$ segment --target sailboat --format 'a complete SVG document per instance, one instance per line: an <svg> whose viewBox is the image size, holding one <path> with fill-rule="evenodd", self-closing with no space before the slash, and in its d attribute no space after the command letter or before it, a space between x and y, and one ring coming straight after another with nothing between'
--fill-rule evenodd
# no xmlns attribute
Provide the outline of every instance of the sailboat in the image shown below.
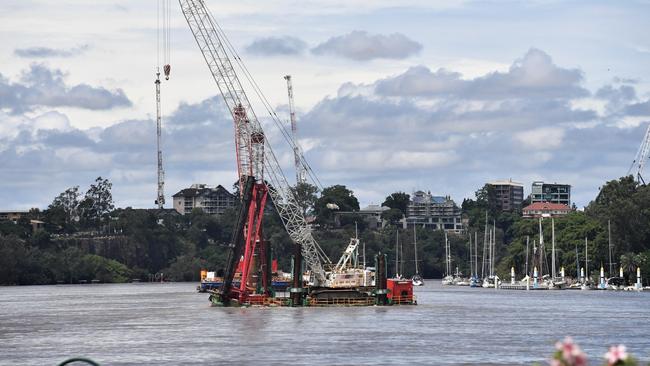
<svg viewBox="0 0 650 366"><path fill-rule="evenodd" d="M527 291L530 287L529 263L529 249L530 239L528 235L526 238L526 243L525 270L525 275L520 281L521 284L526 284Z"/></svg>
<svg viewBox="0 0 650 366"><path fill-rule="evenodd" d="M576 269L576 276L575 278L569 286L568 289L580 289L581 285L582 285L579 279L581 278L580 271L581 273L579 258L579 254L578 249L576 243L575 248Z"/></svg>
<svg viewBox="0 0 650 366"><path fill-rule="evenodd" d="M457 266L456 268L455 283L453 283L457 286L470 286L470 284L471 284L469 279L465 277L463 277L461 271L460 273Z"/></svg>
<svg viewBox="0 0 650 366"><path fill-rule="evenodd" d="M622 267L619 268L619 276L617 277L613 275L613 271L612 252L611 228L611 222L612 221L608 220L608 241L609 263L609 272L610 278L606 279L607 290L620 290L624 289L625 285L625 280Z"/></svg>
<svg viewBox="0 0 650 366"><path fill-rule="evenodd" d="M478 234L475 230L474 249L474 259L471 259L472 256L470 254L470 258L472 270L472 274L470 280L470 287L481 287L480 279L478 277L478 244L477 246L478 240ZM470 236L470 253L471 251L471 234Z"/></svg>
<svg viewBox="0 0 650 366"><path fill-rule="evenodd" d="M551 220L552 226L552 267L550 279L547 283L549 289L563 289L567 286L564 280L564 274L560 277L556 276L557 272L556 271L556 262L555 239L555 232L554 219L552 216Z"/></svg>
<svg viewBox="0 0 650 366"><path fill-rule="evenodd" d="M488 250L489 258L489 276L484 279L482 287L485 288L494 288L499 286L499 281L497 277L494 273L494 266L495 248L496 232L495 223L493 220L493 228L489 232ZM487 229L487 216L486 218L486 231Z"/></svg>
<svg viewBox="0 0 650 366"><path fill-rule="evenodd" d="M418 259L417 242L416 229L415 224L413 228L414 238L414 249L415 255L414 253L415 261L415 273L412 278L412 282L414 286L421 286L425 285L423 279L419 273Z"/></svg>
<svg viewBox="0 0 650 366"><path fill-rule="evenodd" d="M586 236L585 239L585 270L584 268L585 274L584 279L581 286L580 290L591 290L594 288L593 287L590 282L589 278L588 263L588 251L587 246L588 242Z"/></svg>
<svg viewBox="0 0 650 366"><path fill-rule="evenodd" d="M446 231L445 232L445 253L446 269L445 276L442 280L442 285L453 285L454 283L454 278L450 273L450 261L449 246L448 239Z"/></svg>

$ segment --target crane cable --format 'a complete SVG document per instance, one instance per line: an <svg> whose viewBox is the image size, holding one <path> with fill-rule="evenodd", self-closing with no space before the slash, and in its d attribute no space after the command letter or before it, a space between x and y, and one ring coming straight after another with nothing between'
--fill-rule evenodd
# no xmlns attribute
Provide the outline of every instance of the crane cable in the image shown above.
<svg viewBox="0 0 650 366"><path fill-rule="evenodd" d="M162 60L164 64L163 69L166 81L169 79L171 68L170 63L171 49L170 45L171 41L170 22L171 24L171 11L170 0L159 0L157 3L157 58L156 64L158 73L160 69L160 62L161 44L162 46ZM161 31L162 33L162 43L161 40Z"/></svg>
<svg viewBox="0 0 650 366"><path fill-rule="evenodd" d="M322 184L302 153L302 151L282 122L261 89L244 63L238 53L221 27L216 21L210 10L206 8L210 15L217 31L221 37L225 41L224 43L232 55L236 63L244 73L244 75L268 113L272 120L283 136L286 142L293 148L297 146L300 152L300 160L305 168L313 183L315 183L317 187L323 190L323 186Z"/></svg>
<svg viewBox="0 0 650 366"><path fill-rule="evenodd" d="M214 16L208 8L204 7L210 21L214 27L217 36L223 40L222 44L225 51L230 53L235 62L243 73L255 92L269 114L272 120L287 142L292 148L296 146L295 142L280 120L267 98L265 97L258 84L254 79L248 69L243 63L238 53L221 27L216 21ZM268 168L272 170L277 170L276 174L280 176L275 178L280 184L282 180L288 184L285 176L272 148L269 144L267 151L272 159L275 160L275 164L271 164ZM301 161L313 183L322 190L323 186L313 170L301 154ZM314 246L316 249L316 254L320 259L321 262L332 263L322 248L314 241ZM255 112L251 110L258 124ZM234 97L233 99L240 99L239 96ZM244 94L244 98L248 97Z"/></svg>
<svg viewBox="0 0 650 366"><path fill-rule="evenodd" d="M268 100L263 93L261 89L241 59L241 58L221 27L214 18L209 9L206 8L217 31L224 41L226 46L231 53L236 63L244 73L247 80L271 117L272 120L292 149L297 145L300 152L300 160L312 181L322 192L323 186L313 170L302 154L302 151L285 127ZM331 261L320 245L316 244L317 254L323 262L330 263ZM277 159L272 149L268 150L277 162ZM278 169L280 169L280 173L284 178L284 172L278 163Z"/></svg>

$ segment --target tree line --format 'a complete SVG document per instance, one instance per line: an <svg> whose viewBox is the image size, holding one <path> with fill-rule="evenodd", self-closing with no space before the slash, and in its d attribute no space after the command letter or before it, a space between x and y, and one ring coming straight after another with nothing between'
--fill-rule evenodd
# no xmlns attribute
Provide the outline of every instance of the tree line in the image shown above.
<svg viewBox="0 0 650 366"><path fill-rule="evenodd" d="M115 208L111 193L112 183L99 176L82 195L78 186L69 188L57 196L45 210L34 209L17 223L0 222L0 284L51 284L56 283L144 281L161 278L178 281L197 281L201 269L219 270L224 266L238 206L219 216L207 215L197 208L189 215L177 215L171 210ZM319 191L316 187L305 184L294 187L294 192L304 211L313 221L314 235L326 254L335 262L342 253L350 238L357 234L364 244L368 266L373 264L372 259L377 252L388 253L390 274L394 273L396 264L401 273L408 275L414 272L414 241L416 235L421 273L428 278L438 278L444 275L444 231L421 228L402 229L400 219L406 215L410 196L402 191L389 194L382 205L389 208L381 214L387 225L381 229L367 228L362 216L354 213L359 210L359 203L352 190L343 185L334 185ZM576 261L584 261L584 245L586 237L593 272L603 264L608 269L608 223L611 228L615 267L623 266L627 276L632 275L638 265L646 275L650 272L650 187L638 184L631 176L605 183L598 194L586 208L555 219L555 230L558 267L563 265L568 276L577 272ZM521 213L501 211L491 186L487 185L477 191L474 198L464 200L461 207L467 226L462 234L449 233L452 267L466 274L470 271L469 240L478 237L479 269L481 265L486 212L489 225L496 227L496 271L500 277L507 278L513 265L519 277L523 277L527 240L531 251L534 241L539 242L538 220L521 218ZM271 203L265 213L263 237L270 241L273 254L278 260L280 267L288 271L293 245ZM547 251L551 240L550 219L542 222ZM44 229L33 230L30 219L45 221ZM337 210L353 213L344 215L335 220ZM395 264L394 259L399 249L402 262Z"/></svg>

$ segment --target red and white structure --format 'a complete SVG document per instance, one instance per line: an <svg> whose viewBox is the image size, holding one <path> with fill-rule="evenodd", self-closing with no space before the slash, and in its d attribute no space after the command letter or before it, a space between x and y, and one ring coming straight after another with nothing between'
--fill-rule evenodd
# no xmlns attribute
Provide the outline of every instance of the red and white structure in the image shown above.
<svg viewBox="0 0 650 366"><path fill-rule="evenodd" d="M233 64L237 66L240 72L250 81L259 96L261 93L242 61L206 6L203 0L179 0L182 11L234 121L236 157L242 203L248 202L245 219L241 217L243 228L242 234L244 243L242 253L234 252L235 256L243 255L242 278L240 288L224 295L233 299L244 300L252 293L254 273L259 269L255 259L258 255L261 263L267 262L260 251L264 247L262 231L264 209L270 197L291 239L300 245L302 255L313 276L313 283L324 284L326 280L323 264L332 264L311 234L311 230L304 217L302 208L295 197L276 157L266 138L264 132L247 96ZM294 141L289 137L289 144L294 148ZM249 187L251 177L255 182ZM227 282L223 282L225 290Z"/></svg>
<svg viewBox="0 0 650 366"><path fill-rule="evenodd" d="M573 210L570 207L564 204L553 203L547 202L536 202L527 206L522 209L523 217L529 218L552 217L562 216L567 214Z"/></svg>

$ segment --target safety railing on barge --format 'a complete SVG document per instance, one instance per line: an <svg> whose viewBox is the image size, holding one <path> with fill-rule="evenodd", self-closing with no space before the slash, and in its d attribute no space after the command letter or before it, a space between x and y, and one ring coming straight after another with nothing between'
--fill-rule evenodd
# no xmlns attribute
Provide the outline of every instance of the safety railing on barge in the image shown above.
<svg viewBox="0 0 650 366"><path fill-rule="evenodd" d="M289 298L280 298L256 296L257 297L249 297L245 304L252 306L271 306L269 307L278 306L287 306L291 303Z"/></svg>
<svg viewBox="0 0 650 366"><path fill-rule="evenodd" d="M313 298L309 300L309 306L371 306L375 304L375 298Z"/></svg>
<svg viewBox="0 0 650 366"><path fill-rule="evenodd" d="M331 306L371 306L376 305L376 299L372 297L366 298L310 298L305 305L309 306L324 307ZM271 307L290 306L292 301L288 298L278 298L258 296L253 296L248 298L244 305L247 306L266 306ZM389 300L389 304L394 305L414 305L418 303L414 295L409 296L394 296Z"/></svg>
<svg viewBox="0 0 650 366"><path fill-rule="evenodd" d="M408 305L417 304L417 301L415 295L408 295L406 296L393 296L390 300L391 303L395 305Z"/></svg>

